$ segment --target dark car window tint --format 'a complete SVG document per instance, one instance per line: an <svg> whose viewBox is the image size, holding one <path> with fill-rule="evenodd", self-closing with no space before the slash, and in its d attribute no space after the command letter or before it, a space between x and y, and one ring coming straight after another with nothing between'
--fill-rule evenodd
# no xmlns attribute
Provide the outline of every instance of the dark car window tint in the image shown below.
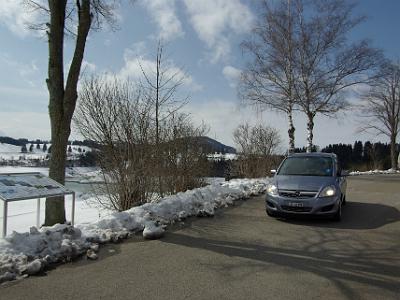
<svg viewBox="0 0 400 300"><path fill-rule="evenodd" d="M305 157L290 157L285 160L279 170L278 175L292 175L315 176L333 176L333 163L332 158L326 157Z"/></svg>

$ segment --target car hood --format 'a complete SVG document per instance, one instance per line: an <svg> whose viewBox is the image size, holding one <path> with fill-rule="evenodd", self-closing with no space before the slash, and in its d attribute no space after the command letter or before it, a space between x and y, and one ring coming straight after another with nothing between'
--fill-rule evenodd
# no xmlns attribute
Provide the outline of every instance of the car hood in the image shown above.
<svg viewBox="0 0 400 300"><path fill-rule="evenodd" d="M314 191L318 191L322 188L329 185L333 185L335 182L335 177L315 176L304 176L282 175L278 175L274 177L277 188L283 190L293 190Z"/></svg>

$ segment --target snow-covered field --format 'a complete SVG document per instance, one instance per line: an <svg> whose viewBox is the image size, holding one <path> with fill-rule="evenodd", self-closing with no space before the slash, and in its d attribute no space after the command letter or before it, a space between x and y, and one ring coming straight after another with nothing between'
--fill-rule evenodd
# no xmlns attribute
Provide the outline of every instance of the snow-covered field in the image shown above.
<svg viewBox="0 0 400 300"><path fill-rule="evenodd" d="M5 143L0 143L0 160L7 160L5 161L14 160L21 160L25 161L28 160L37 159L42 160L46 158L48 154L48 150L51 144L46 144L47 150L43 151L44 144L39 144L39 148L37 148L37 144L32 144L32 151L30 151L31 143L26 144L27 152L22 154L21 150L21 146L17 146ZM91 151L91 148L84 146L76 146L72 145L71 148L72 152L68 152L68 156L78 156L83 153L87 151Z"/></svg>
<svg viewBox="0 0 400 300"><path fill-rule="evenodd" d="M51 263L68 261L72 258L86 253L89 258L96 258L96 252L100 243L116 241L126 238L136 232L141 232L145 238L156 238L162 235L167 225L184 219L191 216L213 216L216 209L230 205L236 200L264 193L269 179L245 179L226 181L209 179L210 185L205 187L166 197L155 202L149 203L119 213L101 210L88 204L88 194L81 186L89 186L78 182L98 181L99 177L99 171L95 169L74 169L66 171L71 180L70 187L77 191L76 216L76 226L60 225L38 229L33 226L36 221L36 201L29 200L11 203L9 207L9 230L18 230L7 234L6 239L0 239L0 283L6 281L37 273ZM13 172L40 171L47 175L47 169L29 168L13 168L0 168L0 173ZM67 220L70 215L71 199L66 199ZM42 205L42 222L44 217L44 205Z"/></svg>

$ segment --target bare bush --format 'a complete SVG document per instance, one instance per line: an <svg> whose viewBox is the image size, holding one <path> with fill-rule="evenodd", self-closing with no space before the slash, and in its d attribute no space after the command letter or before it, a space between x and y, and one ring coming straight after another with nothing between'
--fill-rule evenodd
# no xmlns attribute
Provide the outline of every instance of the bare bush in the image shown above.
<svg viewBox="0 0 400 300"><path fill-rule="evenodd" d="M276 153L278 150L281 143L281 139L277 130L274 128L268 126L258 125L252 127L247 123L238 126L233 133L234 141L238 148L239 157L234 166L234 172L237 176L253 178L260 177L264 177L268 174L271 167L276 165Z"/></svg>
<svg viewBox="0 0 400 300"><path fill-rule="evenodd" d="M161 146L162 159L164 167L162 174L162 179L166 188L166 192L170 194L195 188L205 184L204 178L208 173L209 166L206 155L201 148L199 142L199 137L204 136L208 130L207 126L203 125L196 127L193 125L188 115L175 112L164 127L165 131L164 142Z"/></svg>
<svg viewBox="0 0 400 300"><path fill-rule="evenodd" d="M142 85L127 81L123 82L117 79L110 80L109 76L91 77L85 81L82 87L79 104L75 118L75 125L86 139L95 141L100 145L99 164L103 172L105 183L98 192L108 196L98 198L99 203L103 206L120 211L125 210L165 195L194 188L202 185L206 166L206 157L199 147L197 137L205 134L206 130L205 126L195 127L188 116L180 113L176 110L155 122L154 113L154 106L156 102L148 96Z"/></svg>
<svg viewBox="0 0 400 300"><path fill-rule="evenodd" d="M102 146L99 155L99 164L103 172L105 183L103 192L109 197L109 204L101 203L109 208L120 210L125 210L135 205L146 202L152 195L152 184L149 178L149 169L147 163L152 159L148 137L152 135L149 111L149 104L141 100L141 91L133 89L129 82L119 82L115 80L110 80L104 77L94 77L84 82L80 95L80 100L75 119L75 123L84 137L97 142Z"/></svg>

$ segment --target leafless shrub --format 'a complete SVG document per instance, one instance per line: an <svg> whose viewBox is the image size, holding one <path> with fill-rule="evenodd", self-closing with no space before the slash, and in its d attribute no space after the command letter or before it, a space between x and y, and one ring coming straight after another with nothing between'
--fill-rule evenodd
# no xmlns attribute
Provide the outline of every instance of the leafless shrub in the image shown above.
<svg viewBox="0 0 400 300"><path fill-rule="evenodd" d="M111 80L104 76L102 77L93 77L83 83L79 104L75 118L75 123L84 138L98 142L101 146L99 164L103 172L105 183L103 192L109 196L109 207L118 210L125 210L137 204L145 203L152 195L152 190L147 163L152 159L149 142L147 137L152 135L149 112L149 104L141 100L141 91L133 88L130 82L120 82L115 79Z"/></svg>
<svg viewBox="0 0 400 300"><path fill-rule="evenodd" d="M277 130L274 128L268 126L258 125L252 127L247 123L238 126L233 133L235 143L238 147L239 157L235 163L233 172L236 176L253 178L260 177L268 176L270 168L276 165L276 153L278 150L281 143L281 139Z"/></svg>
<svg viewBox="0 0 400 300"><path fill-rule="evenodd" d="M92 77L84 82L81 90L79 104L75 118L75 124L85 138L101 144L99 164L103 172L105 184L99 192L107 196L107 200L100 196L98 200L102 206L121 211L149 201L161 196L191 189L202 185L207 164L205 155L199 147L197 137L204 135L207 129L205 126L195 127L188 116L177 111L171 113L155 122L154 113L154 106L156 102L148 96L142 85L127 81L122 81L105 75L98 77Z"/></svg>

